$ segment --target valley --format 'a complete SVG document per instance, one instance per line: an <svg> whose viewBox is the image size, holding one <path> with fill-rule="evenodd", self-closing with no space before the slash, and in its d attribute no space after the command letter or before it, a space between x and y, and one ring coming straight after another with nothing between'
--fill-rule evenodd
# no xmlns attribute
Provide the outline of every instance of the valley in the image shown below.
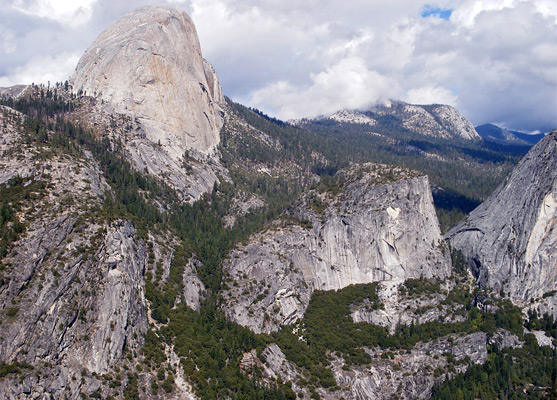
<svg viewBox="0 0 557 400"><path fill-rule="evenodd" d="M557 130L547 134L527 152L487 144L457 109L444 105L418 106L394 101L367 111L338 111L332 117L284 122L224 97L214 68L203 58L193 23L183 11L147 6L117 20L89 47L70 81L5 90L0 102L0 392L5 399L390 399L557 398L555 296L556 256Z"/></svg>

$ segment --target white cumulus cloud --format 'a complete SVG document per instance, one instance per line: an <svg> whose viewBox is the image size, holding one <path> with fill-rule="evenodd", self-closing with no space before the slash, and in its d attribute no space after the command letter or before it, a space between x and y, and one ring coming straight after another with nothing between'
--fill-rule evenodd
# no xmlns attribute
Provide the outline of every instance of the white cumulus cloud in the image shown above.
<svg viewBox="0 0 557 400"><path fill-rule="evenodd" d="M497 121L517 130L548 130L557 126L557 3L553 0L391 0L387 2L352 0L349 7L340 0L308 0L304 2L289 0L142 0L131 2L124 0L9 0L0 5L0 33L3 37L0 49L0 83L5 84L23 83L15 80L29 77L34 65L44 63L44 74L64 81L72 70L62 58L82 54L94 39L112 20L142 4L158 4L179 7L189 12L196 25L204 55L216 68L226 95L235 100L282 118L300 117L330 113L342 108L364 108L386 97L414 102L447 103L455 105L475 124ZM57 59L59 64L43 62Z"/></svg>

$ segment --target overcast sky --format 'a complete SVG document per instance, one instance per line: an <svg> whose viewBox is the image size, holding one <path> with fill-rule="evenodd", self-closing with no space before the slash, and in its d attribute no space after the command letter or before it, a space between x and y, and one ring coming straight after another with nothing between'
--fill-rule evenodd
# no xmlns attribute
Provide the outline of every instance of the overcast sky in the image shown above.
<svg viewBox="0 0 557 400"><path fill-rule="evenodd" d="M166 0L137 1L121 0L3 0L0 4L0 87L14 84L64 81L71 75L79 58L96 37L117 17L144 4L172 5L188 12L196 24L204 57L215 66L225 94L243 104L258 108L273 116L285 119L326 115L340 109L364 109L385 99L397 99L418 104L444 103L455 106L475 125L491 122L513 129L527 131L547 131L557 127L557 0L448 0L432 1L406 0Z"/></svg>

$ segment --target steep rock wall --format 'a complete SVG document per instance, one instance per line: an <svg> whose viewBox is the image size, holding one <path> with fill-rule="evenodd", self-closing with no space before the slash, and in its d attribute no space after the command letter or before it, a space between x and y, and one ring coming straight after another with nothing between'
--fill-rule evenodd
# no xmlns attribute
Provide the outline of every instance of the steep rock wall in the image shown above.
<svg viewBox="0 0 557 400"><path fill-rule="evenodd" d="M314 189L305 195L286 220L278 221L268 230L256 235L244 246L239 247L230 254L224 266L228 288L224 293L225 310L232 320L258 331L271 331L284 324L292 323L303 315L313 291L340 289L351 284L398 279L449 276L451 269L450 260L440 233L427 177L410 177L405 170L394 169L395 182L385 183L381 171L384 166L368 166L361 169L355 168L347 172L345 177L337 177L339 188L324 192Z"/></svg>
<svg viewBox="0 0 557 400"><path fill-rule="evenodd" d="M194 24L186 13L175 9L159 7L143 7L116 20L97 38L81 58L71 79L74 92L94 96L100 103L106 103L105 111L129 115L139 121L148 139L164 147L173 159L179 159L188 148L205 154L212 153L219 141L219 132L223 122L219 103L224 100L216 73L211 65L203 58Z"/></svg>
<svg viewBox="0 0 557 400"><path fill-rule="evenodd" d="M134 362L140 359L143 335L148 328L147 303L144 294L144 275L147 268L153 269L156 263L163 268L165 280L174 254L165 244L177 241L170 233L159 232L150 234L147 241L138 235L132 223L123 219L107 220L102 208L103 201L112 191L93 156L87 151L65 153L39 143L30 143L25 133L24 115L2 106L0 114L0 190L3 216L7 202L14 215L13 225L17 221L24 227L0 259L0 362L15 366L29 364L18 372L0 376L0 397L8 399L37 398L81 398L80 393L89 394L104 390L103 398L113 391L106 381L101 380L100 375L113 373L116 366L127 360L126 355L135 354ZM184 275L184 296L188 306L199 308L199 292L204 288L190 265ZM149 377L147 371L141 378Z"/></svg>
<svg viewBox="0 0 557 400"><path fill-rule="evenodd" d="M545 302L549 301L551 305L545 306L544 311L556 312L557 301L549 294L557 289L557 131L553 131L532 148L513 170L510 176L490 197L470 214L467 219L451 230L447 235L452 246L463 253L477 278L480 285L490 287L497 291L501 291L516 301L529 301L534 298L541 298L546 294Z"/></svg>

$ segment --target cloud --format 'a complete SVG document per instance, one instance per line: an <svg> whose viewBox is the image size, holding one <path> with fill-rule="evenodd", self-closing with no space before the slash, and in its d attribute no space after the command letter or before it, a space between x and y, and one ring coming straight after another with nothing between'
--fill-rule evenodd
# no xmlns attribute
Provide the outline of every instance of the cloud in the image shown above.
<svg viewBox="0 0 557 400"><path fill-rule="evenodd" d="M457 102L457 96L447 89L439 86L427 86L411 89L408 91L404 100L409 103L416 104L445 104L455 106Z"/></svg>
<svg viewBox="0 0 557 400"><path fill-rule="evenodd" d="M349 57L317 74L311 74L311 85L305 88L300 88L283 81L272 84L256 91L252 96L249 103L264 109L272 109L280 118L288 119L330 114L342 108L355 109L365 109L378 102L398 93L397 84L387 77L367 68L366 64L362 59L355 57Z"/></svg>
<svg viewBox="0 0 557 400"><path fill-rule="evenodd" d="M48 56L32 59L26 64L17 68L9 74L0 77L0 87L12 86L13 82L30 83L46 83L50 81L53 84L58 81L64 82L70 74L66 73L73 70L79 59L80 54L63 53L52 56Z"/></svg>
<svg viewBox="0 0 557 400"><path fill-rule="evenodd" d="M18 79L41 76L35 65L44 64L43 75L51 80L65 80L73 70L70 61L84 52L98 34L120 15L143 4L151 3L176 6L187 11L195 22L204 55L216 68L225 93L235 100L282 118L299 117L329 113L341 108L364 108L386 97L421 103L447 103L455 105L475 124L498 121L513 129L548 130L557 126L557 5L553 0L439 0L435 1L395 0L380 2L353 0L348 8L339 0L180 0L79 0L71 3L58 0L12 0L0 7L0 82L4 84L22 83Z"/></svg>
<svg viewBox="0 0 557 400"><path fill-rule="evenodd" d="M36 17L50 19L59 22L60 24L67 25L74 27L80 26L89 21L92 15L92 6L97 0L13 0L11 6L16 10L28 15Z"/></svg>

